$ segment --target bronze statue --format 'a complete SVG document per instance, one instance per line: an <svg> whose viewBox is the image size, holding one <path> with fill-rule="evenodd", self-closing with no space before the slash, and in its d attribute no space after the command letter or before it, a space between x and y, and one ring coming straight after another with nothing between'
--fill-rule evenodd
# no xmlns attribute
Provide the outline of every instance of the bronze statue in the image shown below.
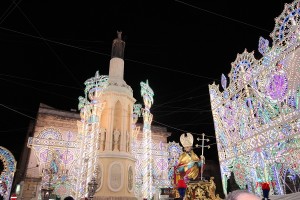
<svg viewBox="0 0 300 200"><path fill-rule="evenodd" d="M111 56L111 58L119 58L123 59L124 57L125 42L122 39L122 33L121 31L117 31L117 38L113 40Z"/></svg>

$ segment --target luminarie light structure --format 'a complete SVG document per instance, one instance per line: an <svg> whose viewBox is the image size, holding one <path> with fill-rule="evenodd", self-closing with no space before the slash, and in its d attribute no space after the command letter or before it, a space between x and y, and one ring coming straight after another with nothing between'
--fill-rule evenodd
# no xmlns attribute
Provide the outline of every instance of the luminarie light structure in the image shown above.
<svg viewBox="0 0 300 200"><path fill-rule="evenodd" d="M68 137L64 138L60 130L53 128L44 128L37 137L29 137L27 145L30 148L32 148L37 158L39 164L37 166L41 175L41 184L38 191L40 196L42 196L41 191L44 189L51 189L56 194L63 198L64 198L66 193L73 195L76 193L76 183L74 183L73 178L77 176L76 168L74 164L78 158L78 145L74 137L72 131L65 134Z"/></svg>
<svg viewBox="0 0 300 200"><path fill-rule="evenodd" d="M101 148L103 148L99 138L100 128L101 115L105 102L101 102L101 96L103 92L108 85L108 75L99 75L98 70L95 75L95 76L85 81L85 97L79 97L79 102L78 109L80 110L81 120L78 124L80 149L80 153L79 166L82 166L78 172L77 192L76 197L81 197L85 196L88 192L86 187L88 182L90 182L94 177L97 181L97 176L99 176L99 171L97 163L97 151Z"/></svg>
<svg viewBox="0 0 300 200"><path fill-rule="evenodd" d="M150 111L150 109L153 103L153 97L154 93L152 89L150 87L147 80L146 82L142 82L140 83L141 87L141 94L143 98L145 107L142 109L142 113L144 122L143 131L143 142L142 140L143 148L143 156L142 163L143 177L143 181L142 190L143 198L151 199L153 196L153 179L152 175L153 171L152 172L153 167L152 148L152 142L151 125L153 116Z"/></svg>
<svg viewBox="0 0 300 200"><path fill-rule="evenodd" d="M173 175L170 171L174 169L172 168L169 167L174 165L174 161L177 160L180 154L176 152L181 148L179 144L174 142L172 143L167 143L166 138L170 135L164 127L156 126L151 126L151 149L149 149L149 153L152 157L149 159L145 159L145 153L148 147L144 145L146 138L145 132L140 132L141 124L134 124L133 129L133 154L135 155L136 161L135 167L136 169L136 185L135 192L137 197L142 197L144 194L142 190L145 177L144 178L144 174L149 174L145 172L145 168L148 164L146 163L151 162L152 188L153 196L157 196L161 192L161 188L167 188L172 187ZM142 104L134 104L133 121L136 122L142 111ZM178 149L175 148L178 147Z"/></svg>
<svg viewBox="0 0 300 200"><path fill-rule="evenodd" d="M14 176L16 169L16 165L17 163L12 153L4 147L0 146L0 162L4 163L3 164L3 170L1 171L0 178L0 194L3 198L5 200L9 200L11 189L12 184L14 177Z"/></svg>
<svg viewBox="0 0 300 200"><path fill-rule="evenodd" d="M249 53L245 50L242 54L238 54L236 60L231 64L232 68L228 76L229 80L228 87L226 78L223 74L221 80L222 90L214 83L209 86L210 97L218 150L224 193L227 189L227 180L233 171L237 184L242 188L246 188L261 194L260 188L255 186L257 182L275 182L275 186L270 191L276 194L284 194L287 189L295 192L289 183L291 179L299 179L300 175L300 113L299 109L300 91L300 1L296 0L290 4L286 4L284 9L280 16L275 19L275 27L271 35L273 42L269 47L269 41L261 37L259 41L259 52L263 55L258 61L254 57L253 52Z"/></svg>
<svg viewBox="0 0 300 200"><path fill-rule="evenodd" d="M173 187L173 185L177 183L178 180L175 179L177 178L175 168L177 167L179 158L183 151L182 148L179 143L175 143L174 141L168 143L168 150L169 154L168 159L168 166L169 168L168 173L168 177L171 183L171 187Z"/></svg>

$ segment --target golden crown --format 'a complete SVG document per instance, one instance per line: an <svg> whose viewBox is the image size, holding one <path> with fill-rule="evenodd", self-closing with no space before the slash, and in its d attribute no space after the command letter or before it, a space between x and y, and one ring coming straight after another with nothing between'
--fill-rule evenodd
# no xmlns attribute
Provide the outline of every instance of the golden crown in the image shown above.
<svg viewBox="0 0 300 200"><path fill-rule="evenodd" d="M187 136L184 135L186 134L182 134L180 137L180 141L183 147L189 147L193 146L193 141L194 139L192 134L190 133L186 133Z"/></svg>

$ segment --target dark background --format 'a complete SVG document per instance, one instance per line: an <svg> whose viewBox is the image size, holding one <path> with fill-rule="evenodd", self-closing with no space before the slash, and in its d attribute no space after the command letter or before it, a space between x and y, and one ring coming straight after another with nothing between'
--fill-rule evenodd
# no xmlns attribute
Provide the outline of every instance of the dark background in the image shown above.
<svg viewBox="0 0 300 200"><path fill-rule="evenodd" d="M21 149L26 142L25 137L30 120L35 118L39 103L43 103L55 108L66 110L77 109L78 97L84 95L84 81L93 76L97 70L104 75L108 74L110 56L112 40L116 37L116 30L123 31L123 38L126 42L125 55L125 67L124 80L134 89L134 96L139 104L143 102L140 93L140 82L148 79L150 87L154 90L154 103L150 111L154 114L153 124L168 127L168 131L173 133L169 140L179 142L179 135L186 132L194 133L196 141L197 134L205 133L210 136L212 148L204 153L207 159L218 160L214 136L215 136L208 91L208 84L215 82L219 84L222 72L226 75L230 72L231 64L236 58L237 53L242 53L246 47L250 51L255 50L255 56L258 60L260 56L257 50L258 42L260 35L268 39L274 27L274 18L280 15L283 9L285 1L266 1L262 0L240 1L207 1L193 0L173 1L169 0L161 1L58 1L0 0L0 82L1 102L0 145L8 149L19 159Z"/></svg>

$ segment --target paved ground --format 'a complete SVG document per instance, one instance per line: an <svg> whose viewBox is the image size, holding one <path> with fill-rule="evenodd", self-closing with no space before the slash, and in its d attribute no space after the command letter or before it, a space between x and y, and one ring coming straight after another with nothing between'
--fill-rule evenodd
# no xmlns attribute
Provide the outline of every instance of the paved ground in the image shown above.
<svg viewBox="0 0 300 200"><path fill-rule="evenodd" d="M300 200L300 192L296 192L298 193L294 193L285 195L276 195L270 196L270 199L273 200Z"/></svg>
<svg viewBox="0 0 300 200"><path fill-rule="evenodd" d="M300 200L300 192L296 192L298 193L294 193L285 195L270 195L270 200ZM166 196L162 195L161 196L160 200L175 200L172 198L170 198Z"/></svg>
<svg viewBox="0 0 300 200"><path fill-rule="evenodd" d="M270 195L270 200L300 200L300 192L298 192L296 193L289 194L283 195Z"/></svg>

